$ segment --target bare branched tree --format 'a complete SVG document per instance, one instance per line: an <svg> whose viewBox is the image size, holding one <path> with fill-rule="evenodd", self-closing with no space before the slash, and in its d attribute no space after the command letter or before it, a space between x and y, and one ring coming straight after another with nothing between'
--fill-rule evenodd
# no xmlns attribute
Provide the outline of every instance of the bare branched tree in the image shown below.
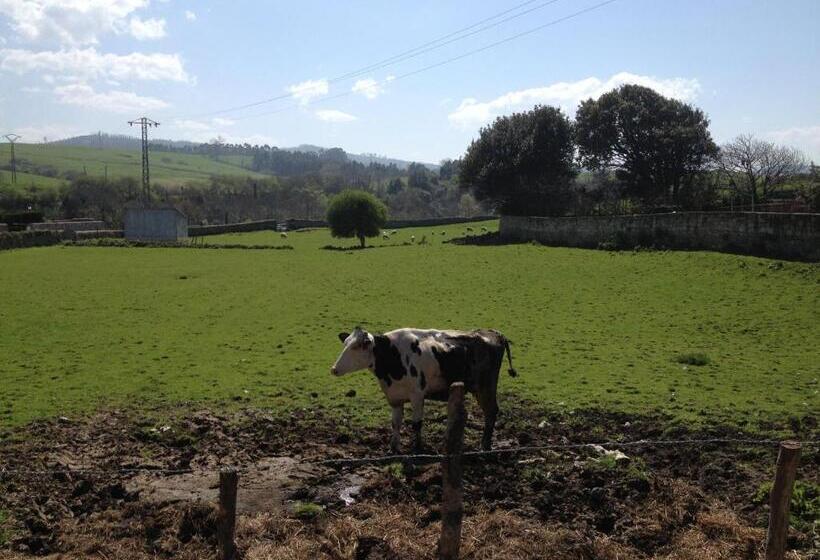
<svg viewBox="0 0 820 560"><path fill-rule="evenodd" d="M802 172L807 167L807 159L800 150L786 146L779 146L771 142L758 139L750 134L739 136L722 146L718 158L718 166L728 183L741 197L750 201L753 209L756 204L767 199L773 190L790 178Z"/></svg>

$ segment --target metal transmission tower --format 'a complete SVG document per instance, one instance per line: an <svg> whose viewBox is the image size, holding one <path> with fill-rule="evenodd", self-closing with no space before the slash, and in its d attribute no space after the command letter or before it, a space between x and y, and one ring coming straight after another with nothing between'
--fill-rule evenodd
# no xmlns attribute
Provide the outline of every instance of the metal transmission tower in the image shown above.
<svg viewBox="0 0 820 560"><path fill-rule="evenodd" d="M9 141L11 148L10 156L11 174L11 180L12 184L16 184L17 180L16 169L15 146L15 142L21 138L21 136L14 134L8 134L3 136Z"/></svg>
<svg viewBox="0 0 820 560"><path fill-rule="evenodd" d="M143 199L146 204L150 201L150 196L149 159L148 152L148 127L158 127L160 123L146 117L142 117L127 123L132 126L138 123L141 127L142 153L142 177Z"/></svg>

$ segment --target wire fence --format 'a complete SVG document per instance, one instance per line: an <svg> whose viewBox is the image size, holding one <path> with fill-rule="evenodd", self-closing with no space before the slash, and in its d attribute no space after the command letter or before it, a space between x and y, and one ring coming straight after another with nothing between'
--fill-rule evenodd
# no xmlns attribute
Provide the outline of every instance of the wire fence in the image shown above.
<svg viewBox="0 0 820 560"><path fill-rule="evenodd" d="M783 440L740 438L706 438L704 439L668 439L654 440L646 439L627 441L571 442L496 448L490 450L466 451L458 455L464 459L473 459L533 453L545 451L591 449L596 447L607 448L663 447L680 446L732 445L750 447L771 447L775 450ZM29 475L42 476L59 474L72 475L123 475L152 474L170 476L193 473L208 469L216 469L233 466L242 469L236 465L218 464L211 466L180 468L135 467L120 468L84 467L35 468L7 468L0 465L0 477L7 475ZM361 457L345 457L317 460L299 461L305 465L328 466L337 466L380 465L401 462L414 462L419 463L438 462L452 457L451 455L434 453L411 453ZM788 440L807 448L820 447L820 439Z"/></svg>

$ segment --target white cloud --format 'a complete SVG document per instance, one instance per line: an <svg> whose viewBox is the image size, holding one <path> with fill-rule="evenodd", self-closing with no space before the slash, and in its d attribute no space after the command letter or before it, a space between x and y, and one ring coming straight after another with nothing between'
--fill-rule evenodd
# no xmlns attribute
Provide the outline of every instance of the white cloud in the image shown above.
<svg viewBox="0 0 820 560"><path fill-rule="evenodd" d="M322 110L316 111L316 117L323 121L328 122L341 123L354 121L358 119L353 115L337 110L327 109L329 110Z"/></svg>
<svg viewBox="0 0 820 560"><path fill-rule="evenodd" d="M374 99L385 91L383 85L374 79L369 78L356 81L351 90L354 93L359 93L368 99Z"/></svg>
<svg viewBox="0 0 820 560"><path fill-rule="evenodd" d="M73 125L49 124L40 126L30 126L16 127L15 131L22 136L23 140L27 143L35 143L42 142L45 137L48 141L52 141L79 135L87 132Z"/></svg>
<svg viewBox="0 0 820 560"><path fill-rule="evenodd" d="M25 86L21 88L21 91L27 93L40 93L44 91L42 87L36 86Z"/></svg>
<svg viewBox="0 0 820 560"><path fill-rule="evenodd" d="M163 38L166 34L165 28L166 22L164 19L158 19L154 18L143 20L137 17L132 17L129 24L130 33L138 40L149 40Z"/></svg>
<svg viewBox="0 0 820 560"><path fill-rule="evenodd" d="M230 126L236 123L232 119L220 117L216 117L212 119L212 123L216 126Z"/></svg>
<svg viewBox="0 0 820 560"><path fill-rule="evenodd" d="M802 127L794 127L770 132L763 135L777 143L793 146L805 152L807 156L815 161L815 163L820 163L820 125Z"/></svg>
<svg viewBox="0 0 820 560"><path fill-rule="evenodd" d="M72 45L97 44L101 35L112 33L117 34L132 32L128 19L134 12L148 6L150 0L0 0L0 13L4 13L9 19L12 27L22 38L29 40L48 40L55 39L61 44Z"/></svg>
<svg viewBox="0 0 820 560"><path fill-rule="evenodd" d="M132 113L162 109L168 106L166 102L156 98L140 96L132 92L114 90L106 92L96 92L90 85L77 83L57 87L54 91L58 102L105 111L120 113Z"/></svg>
<svg viewBox="0 0 820 560"><path fill-rule="evenodd" d="M163 80L183 82L192 82L191 78L186 72L179 54L152 53L148 54L137 52L125 55L98 52L94 47L89 48L38 52L21 49L0 49L0 70L8 71L20 74L43 72L73 76L85 79L105 79L128 80L132 79L149 80Z"/></svg>
<svg viewBox="0 0 820 560"><path fill-rule="evenodd" d="M322 96L328 93L329 89L329 84L327 80L323 79L319 80L309 80L289 86L286 89L300 104L305 105L315 98Z"/></svg>
<svg viewBox="0 0 820 560"><path fill-rule="evenodd" d="M173 121L173 126L181 130L191 132L212 132L214 128L209 124L204 122L188 119L178 119Z"/></svg>
<svg viewBox="0 0 820 560"><path fill-rule="evenodd" d="M194 21L198 18L197 17L196 13L190 10L186 10L184 13L186 20L190 21Z"/></svg>
<svg viewBox="0 0 820 560"><path fill-rule="evenodd" d="M665 96L687 101L695 100L700 89L700 85L697 79L674 78L664 79L621 72L604 81L594 76L574 82L559 82L545 86L510 92L485 103L473 98L465 98L455 111L448 115L448 120L453 124L464 127L473 127L488 123L501 115L528 109L537 104L545 104L558 106L571 115L581 100L596 98L606 92L625 84L636 84L652 88Z"/></svg>

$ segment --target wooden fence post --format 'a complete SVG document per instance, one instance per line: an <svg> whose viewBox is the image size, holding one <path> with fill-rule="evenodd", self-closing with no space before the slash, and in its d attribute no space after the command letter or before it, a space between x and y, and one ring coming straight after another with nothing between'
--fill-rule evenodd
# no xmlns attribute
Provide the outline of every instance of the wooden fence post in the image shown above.
<svg viewBox="0 0 820 560"><path fill-rule="evenodd" d="M446 438L446 456L442 465L442 475L443 483L441 512L442 524L441 536L438 547L438 557L442 560L457 560L459 553L462 523L463 508L462 481L462 458L464 429L467 415L464 404L465 388L463 382L452 383L449 389L448 410L448 418Z"/></svg>
<svg viewBox="0 0 820 560"><path fill-rule="evenodd" d="M784 560L789 523L789 511L794 482L801 452L801 446L799 442L791 441L783 441L780 445L775 477L770 498L770 512L766 544L766 560Z"/></svg>
<svg viewBox="0 0 820 560"><path fill-rule="evenodd" d="M217 523L217 536L221 560L235 560L237 553L235 542L235 529L238 474L235 468L222 468L219 474L219 501Z"/></svg>

